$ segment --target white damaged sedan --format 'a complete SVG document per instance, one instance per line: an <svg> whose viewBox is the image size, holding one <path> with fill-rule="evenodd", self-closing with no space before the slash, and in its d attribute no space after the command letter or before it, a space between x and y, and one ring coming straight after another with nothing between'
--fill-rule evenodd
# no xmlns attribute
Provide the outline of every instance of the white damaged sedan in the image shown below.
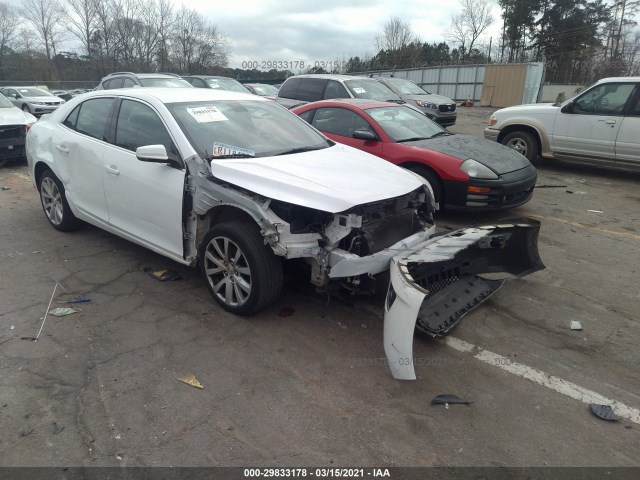
<svg viewBox="0 0 640 480"><path fill-rule="evenodd" d="M73 99L33 126L27 137L27 156L31 178L39 193L46 218L56 230L73 231L83 220L184 264L200 267L211 295L226 311L249 316L277 300L283 285L283 260L300 259L308 269L311 283L321 288L346 288L355 293L372 288L376 275L391 268L391 280L385 308L384 346L394 377L404 379L415 379L411 358L414 328L435 338L444 335L466 314L495 292L507 278L489 280L481 275L498 272L519 276L544 268L537 251L538 222L524 219L458 231L444 236L437 236L432 216L435 207L430 186L418 176L367 153L332 142L295 115L271 101L247 94L200 89L146 89L99 90Z"/></svg>

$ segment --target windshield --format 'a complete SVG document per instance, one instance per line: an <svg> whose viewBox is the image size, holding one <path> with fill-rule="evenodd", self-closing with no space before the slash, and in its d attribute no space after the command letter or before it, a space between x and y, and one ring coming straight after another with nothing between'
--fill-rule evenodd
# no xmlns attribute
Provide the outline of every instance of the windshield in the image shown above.
<svg viewBox="0 0 640 480"><path fill-rule="evenodd" d="M401 101L400 97L399 97L385 85L375 80L367 79L355 79L353 80L346 80L344 83L352 94L357 98L363 98L384 101Z"/></svg>
<svg viewBox="0 0 640 480"><path fill-rule="evenodd" d="M205 80L210 87L211 88L220 89L229 91L233 91L245 93L250 93L242 84L235 80L230 78L210 78Z"/></svg>
<svg viewBox="0 0 640 480"><path fill-rule="evenodd" d="M175 103L167 106L198 154L206 159L234 156L253 157L264 157L327 148L332 144L296 115L273 102L257 100L229 100Z"/></svg>
<svg viewBox="0 0 640 480"><path fill-rule="evenodd" d="M278 93L278 89L270 85L266 84L252 84L252 87L258 95L262 96L273 95L277 95Z"/></svg>
<svg viewBox="0 0 640 480"><path fill-rule="evenodd" d="M416 84L411 81L402 79L393 78L389 78L385 80L390 83L396 90L402 94L413 95L424 95L429 93Z"/></svg>
<svg viewBox="0 0 640 480"><path fill-rule="evenodd" d="M13 105L11 101L3 95L0 95L0 108L9 108L13 107Z"/></svg>
<svg viewBox="0 0 640 480"><path fill-rule="evenodd" d="M424 115L408 107L402 106L390 106L388 107L383 107L368 109L367 112L394 142L415 141L422 139L427 139L448 134L448 132L437 124L429 119Z"/></svg>
<svg viewBox="0 0 640 480"><path fill-rule="evenodd" d="M192 85L186 81L180 78L161 78L163 77L155 78L140 78L139 81L143 87L161 87L170 88L187 87L192 88Z"/></svg>
<svg viewBox="0 0 640 480"><path fill-rule="evenodd" d="M22 96L27 97L50 96L54 96L52 94L47 91L36 88L18 88L16 89Z"/></svg>

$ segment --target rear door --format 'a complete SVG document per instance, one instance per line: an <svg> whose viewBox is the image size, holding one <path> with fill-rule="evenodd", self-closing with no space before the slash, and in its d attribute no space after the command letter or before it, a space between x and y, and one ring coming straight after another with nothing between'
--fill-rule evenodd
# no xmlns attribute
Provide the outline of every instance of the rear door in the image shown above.
<svg viewBox="0 0 640 480"><path fill-rule="evenodd" d="M106 146L104 160L104 188L109 214L109 223L118 230L137 239L154 246L166 254L183 257L183 240L182 219L185 170L172 167L164 164L144 162L137 159L135 151L139 146L163 144L171 158L181 160L174 142L159 114L151 105L131 99L123 99L119 106L115 124L111 130L112 144Z"/></svg>
<svg viewBox="0 0 640 480"><path fill-rule="evenodd" d="M623 163L630 162L634 164L640 164L640 85L637 85L635 93L628 107L627 113L624 117L621 124L616 141L616 161Z"/></svg>
<svg viewBox="0 0 640 480"><path fill-rule="evenodd" d="M53 151L54 161L66 189L66 195L73 204L86 215L102 222L108 222L108 214L102 179L102 159L106 143L107 128L115 102L114 98L95 98L83 102L74 109L61 124L56 127L56 134L53 140Z"/></svg>

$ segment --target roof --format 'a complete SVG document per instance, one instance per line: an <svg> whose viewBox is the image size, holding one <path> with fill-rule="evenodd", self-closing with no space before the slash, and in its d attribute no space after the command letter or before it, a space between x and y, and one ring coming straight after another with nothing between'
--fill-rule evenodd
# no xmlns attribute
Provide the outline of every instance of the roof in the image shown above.
<svg viewBox="0 0 640 480"><path fill-rule="evenodd" d="M106 96L121 96L137 98L144 100L156 99L163 103L174 103L195 101L236 100L271 101L249 93L226 91L216 89L194 88L163 88L149 87L147 88L132 88L108 90L100 90L89 92L83 95L84 100L91 97Z"/></svg>
<svg viewBox="0 0 640 480"><path fill-rule="evenodd" d="M323 79L344 80L342 81L355 79L364 80L373 80L368 77L364 77L352 75L332 74L301 74L303 75L298 75L288 78L318 78Z"/></svg>
<svg viewBox="0 0 640 480"><path fill-rule="evenodd" d="M198 78L213 79L224 79L235 80L234 78L222 76L206 75L191 74L189 75L182 75L181 78L192 77Z"/></svg>
<svg viewBox="0 0 640 480"><path fill-rule="evenodd" d="M300 108L312 106L314 108L318 108L324 106L330 106L349 105L365 110L372 108L385 107L400 107L404 105L391 102L387 102L368 99L360 98L346 98L344 99L327 99L301 105L292 109L293 110Z"/></svg>
<svg viewBox="0 0 640 480"><path fill-rule="evenodd" d="M612 82L640 82L640 77L635 76L637 77L610 77L601 79L596 82L597 83Z"/></svg>

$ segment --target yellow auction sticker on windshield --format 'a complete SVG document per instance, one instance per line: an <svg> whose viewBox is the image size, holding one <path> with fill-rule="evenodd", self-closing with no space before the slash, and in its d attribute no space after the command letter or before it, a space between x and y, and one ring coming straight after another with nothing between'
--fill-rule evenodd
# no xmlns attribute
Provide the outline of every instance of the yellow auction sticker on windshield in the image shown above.
<svg viewBox="0 0 640 480"><path fill-rule="evenodd" d="M213 147L212 153L212 157L244 156L253 157L255 156L255 152L251 150L235 146L217 142L214 142Z"/></svg>
<svg viewBox="0 0 640 480"><path fill-rule="evenodd" d="M220 121L226 121L229 119L214 106L206 106L202 107L189 107L185 110L199 123L204 123Z"/></svg>

